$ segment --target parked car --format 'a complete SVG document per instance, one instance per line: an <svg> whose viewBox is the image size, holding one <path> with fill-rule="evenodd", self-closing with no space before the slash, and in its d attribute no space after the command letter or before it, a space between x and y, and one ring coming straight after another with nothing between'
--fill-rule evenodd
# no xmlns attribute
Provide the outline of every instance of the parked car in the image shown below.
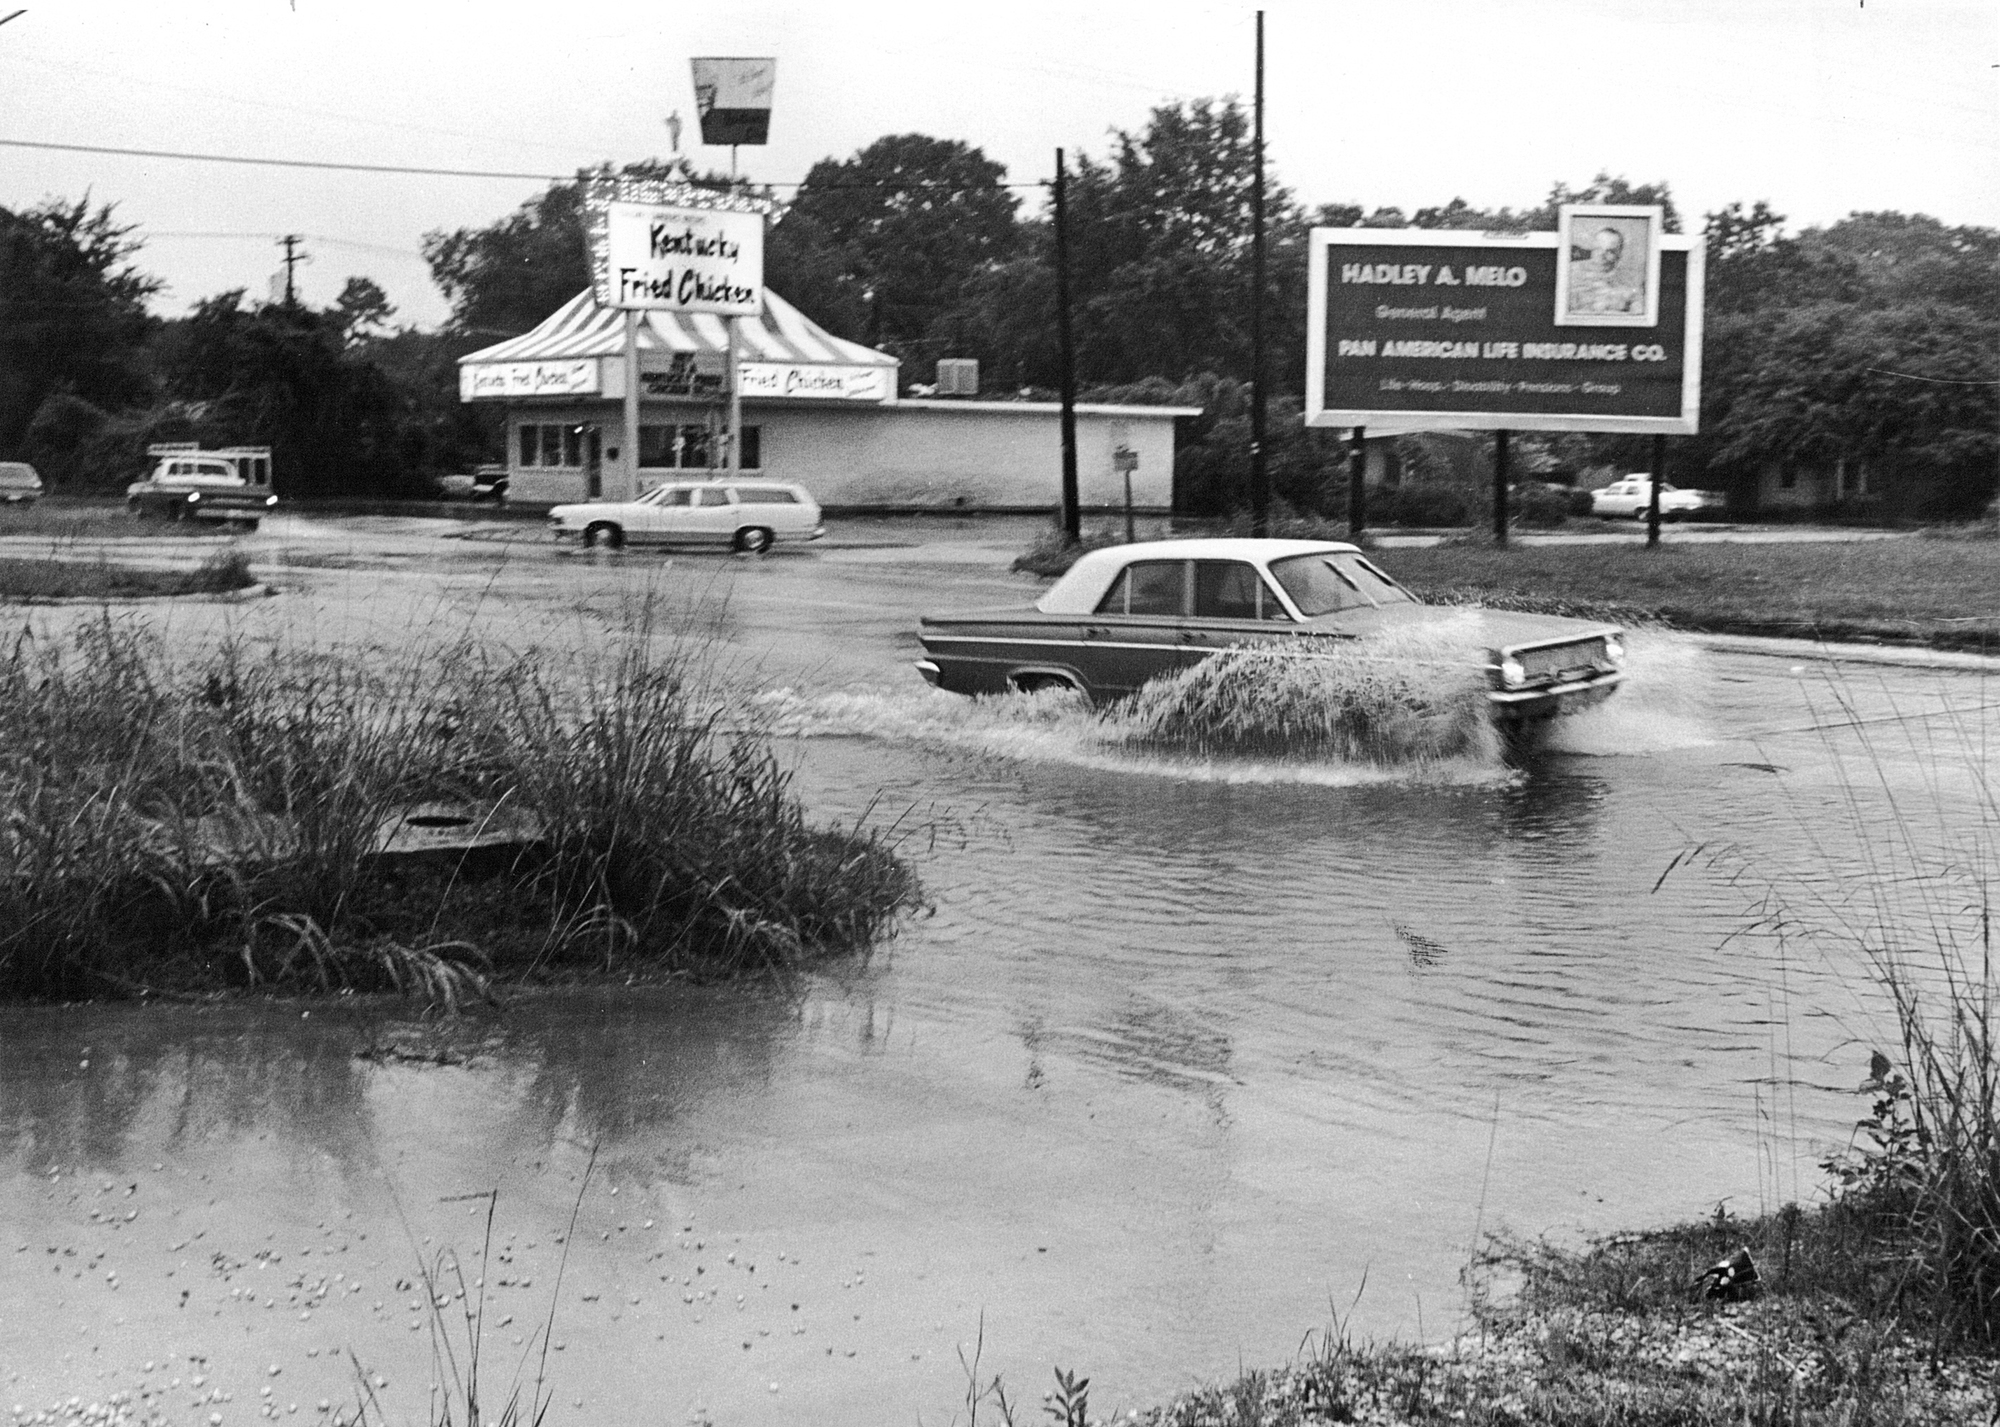
<svg viewBox="0 0 2000 1427"><path fill-rule="evenodd" d="M1116 546L1087 553L1031 607L924 616L919 631L925 658L916 666L929 683L950 692L973 695L1067 687L1099 703L1127 696L1151 679L1178 671L1225 648L1314 640L1346 640L1465 616L1468 611L1425 606L1350 543L1270 539L1187 539ZM1478 610L1493 713L1502 723L1517 724L1577 710L1607 698L1622 680L1623 632L1615 626L1562 617Z"/></svg>
<svg viewBox="0 0 2000 1427"><path fill-rule="evenodd" d="M503 501L509 486L509 470L505 464L482 464L475 468L470 489L470 497L475 500L488 500L498 503Z"/></svg>
<svg viewBox="0 0 2000 1427"><path fill-rule="evenodd" d="M192 519L256 529L262 516L278 502L271 490L271 457L269 447L244 447L203 450L193 443L160 443L147 448L156 463L147 479L127 486L127 507L140 518L157 516L175 521Z"/></svg>
<svg viewBox="0 0 2000 1427"><path fill-rule="evenodd" d="M768 550L776 540L815 540L825 535L819 504L802 486L765 481L706 481L663 484L632 502L593 502L559 505L549 511L549 522L557 540L577 536L586 547L618 548L628 543L725 545L752 554Z"/></svg>
<svg viewBox="0 0 2000 1427"><path fill-rule="evenodd" d="M1646 474L1634 474L1591 492L1591 513L1598 516L1646 519L1651 501L1651 479ZM1677 519L1686 515L1724 509L1728 501L1722 492L1678 488L1664 481L1660 486L1660 504L1662 519Z"/></svg>
<svg viewBox="0 0 2000 1427"><path fill-rule="evenodd" d="M38 474L32 466L23 462L0 462L0 501L9 504L33 503L43 492L43 484Z"/></svg>

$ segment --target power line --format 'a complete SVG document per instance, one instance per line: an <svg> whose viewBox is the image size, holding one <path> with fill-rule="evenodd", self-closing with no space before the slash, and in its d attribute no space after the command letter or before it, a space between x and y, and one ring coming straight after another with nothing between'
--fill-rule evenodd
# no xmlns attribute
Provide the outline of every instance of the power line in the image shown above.
<svg viewBox="0 0 2000 1427"><path fill-rule="evenodd" d="M471 170L251 157L6 139L0 139L0 146L21 148L272 167L456 177L565 182L574 176L504 171Z"/></svg>
<svg viewBox="0 0 2000 1427"><path fill-rule="evenodd" d="M0 146L29 149L283 168L471 178L544 181L555 183L572 182L592 171L587 168L563 175L517 171L477 170L271 158L7 139L0 139ZM894 189L898 191L969 191L969 185L919 182L901 183L811 183L815 190L850 189ZM1048 179L978 186L1007 189L1038 189L1050 186ZM802 180L750 185L770 189L797 189L809 186Z"/></svg>

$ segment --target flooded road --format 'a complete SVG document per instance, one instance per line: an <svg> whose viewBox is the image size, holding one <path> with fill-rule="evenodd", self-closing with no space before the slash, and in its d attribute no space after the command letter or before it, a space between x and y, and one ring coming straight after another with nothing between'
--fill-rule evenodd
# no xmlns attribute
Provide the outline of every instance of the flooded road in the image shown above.
<svg viewBox="0 0 2000 1427"><path fill-rule="evenodd" d="M169 641L237 634L397 648L456 637L561 648L646 611L661 636L693 629L732 667L820 816L900 827L935 907L871 957L780 990L619 990L539 995L445 1026L389 1001L0 1010L0 1407L147 1388L169 1422L307 1417L354 1402L357 1359L394 1420L422 1420L437 1370L421 1266L454 1251L465 1272L444 1282L449 1321L483 1296L483 1397L545 1372L557 1422L875 1423L964 1419L968 1358L1031 1407L1057 1364L1089 1375L1100 1412L1287 1357L1336 1307L1362 1333L1441 1337L1458 1321L1469 1248L1482 1229L1567 1237L1809 1197L1856 1114L1869 1047L1889 1034L1858 954L1756 925L1778 895L1800 924L1836 926L1906 862L1991 833L1992 670L1833 663L1642 633L1627 689L1522 768L1471 764L1409 772L1319 764L1184 763L1122 751L1084 711L1025 698L978 706L927 689L910 669L917 612L1028 598L1039 584L1004 570L1027 528L935 522L855 529L838 546L759 560L555 553L506 530L457 540L419 522L273 523L252 548L286 594L257 604L148 610Z"/></svg>

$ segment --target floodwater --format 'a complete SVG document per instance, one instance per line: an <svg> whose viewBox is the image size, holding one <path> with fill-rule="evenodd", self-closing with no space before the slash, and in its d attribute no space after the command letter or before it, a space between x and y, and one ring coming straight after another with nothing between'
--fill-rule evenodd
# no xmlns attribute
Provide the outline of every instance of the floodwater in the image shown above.
<svg viewBox="0 0 2000 1427"><path fill-rule="evenodd" d="M942 523L865 530L841 546L756 560L557 554L522 540L448 540L417 522L274 523L252 548L288 589L283 599L148 613L170 641L234 632L393 646L468 635L517 645L590 639L647 595L659 631L694 625L728 654L819 816L897 828L935 906L875 953L783 989L606 989L535 997L441 1026L392 1001L0 1009L0 1408L143 1389L169 1422L316 1420L355 1401L358 1368L392 1421L423 1421L440 1366L419 1269L439 1263L456 1371L466 1368L463 1310L483 1304L480 1392L488 1407L543 1377L557 1422L944 1423L966 1417L968 1362L1034 1409L1055 1365L1087 1374L1100 1412L1285 1359L1336 1310L1362 1334L1439 1338L1458 1323L1469 1248L1482 1231L1575 1237L1811 1196L1819 1159L1846 1140L1870 1048L1890 1034L1859 951L1832 932L1949 901L1901 873L1992 846L1993 669L1851 663L1639 634L1630 686L1521 767L1470 763L1414 772L1322 764L1188 763L1120 751L1087 714L1048 699L975 705L927 690L909 669L917 611L1024 598L1035 583L1004 570L1024 531Z"/></svg>

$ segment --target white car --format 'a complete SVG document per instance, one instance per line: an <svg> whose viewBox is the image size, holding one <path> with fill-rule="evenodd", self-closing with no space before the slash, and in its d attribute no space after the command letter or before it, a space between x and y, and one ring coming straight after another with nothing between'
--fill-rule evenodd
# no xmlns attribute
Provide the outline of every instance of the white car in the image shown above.
<svg viewBox="0 0 2000 1427"><path fill-rule="evenodd" d="M714 544L750 553L766 552L776 540L815 540L825 535L819 504L799 485L762 481L706 481L663 484L632 502L594 502L554 506L548 515L553 532L559 541L576 535L586 547L618 548L628 543Z"/></svg>
<svg viewBox="0 0 2000 1427"><path fill-rule="evenodd" d="M1652 496L1650 477L1638 473L1592 492L1592 515L1646 519ZM1660 506L1663 519L1726 508L1727 500L1723 493L1704 490L1681 489L1662 481L1660 488Z"/></svg>

